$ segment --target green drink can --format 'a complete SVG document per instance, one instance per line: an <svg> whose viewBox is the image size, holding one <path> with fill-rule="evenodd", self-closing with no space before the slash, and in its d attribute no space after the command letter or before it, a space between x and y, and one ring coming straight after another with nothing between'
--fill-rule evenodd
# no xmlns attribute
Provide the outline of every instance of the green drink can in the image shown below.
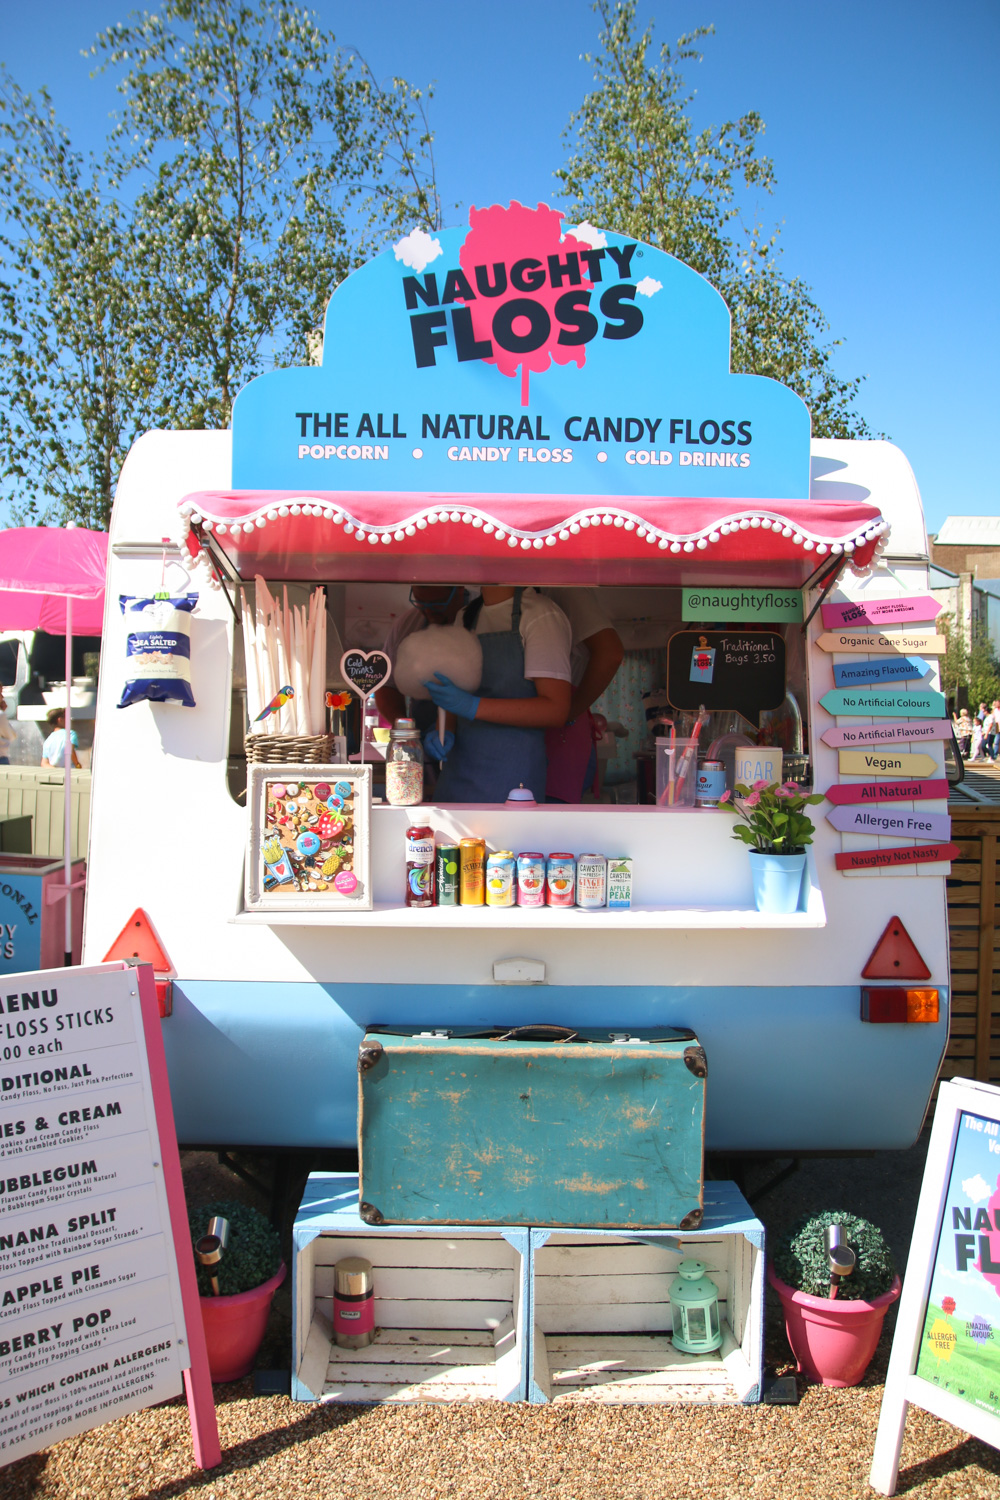
<svg viewBox="0 0 1000 1500"><path fill-rule="evenodd" d="M437 905L458 906L459 900L460 850L458 845L444 844L436 846L436 881Z"/></svg>

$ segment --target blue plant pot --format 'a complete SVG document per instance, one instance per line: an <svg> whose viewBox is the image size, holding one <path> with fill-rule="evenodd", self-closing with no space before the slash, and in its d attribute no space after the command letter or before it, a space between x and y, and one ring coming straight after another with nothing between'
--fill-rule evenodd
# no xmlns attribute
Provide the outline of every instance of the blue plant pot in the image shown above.
<svg viewBox="0 0 1000 1500"><path fill-rule="evenodd" d="M749 851L753 881L755 906L758 911L776 914L789 914L798 910L806 860L805 853L785 855Z"/></svg>

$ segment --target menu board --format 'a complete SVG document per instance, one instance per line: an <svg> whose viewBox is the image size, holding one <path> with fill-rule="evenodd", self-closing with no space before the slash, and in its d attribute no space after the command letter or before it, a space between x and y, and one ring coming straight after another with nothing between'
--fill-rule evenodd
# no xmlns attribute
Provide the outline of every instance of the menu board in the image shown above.
<svg viewBox="0 0 1000 1500"><path fill-rule="evenodd" d="M737 711L756 726L762 711L776 709L783 703L786 692L784 638L778 633L734 629L723 632L684 631L675 633L668 642L667 699L675 709L696 711L703 706L707 709Z"/></svg>
<svg viewBox="0 0 1000 1500"><path fill-rule="evenodd" d="M159 1131L144 1035L138 971L118 964L86 970L64 969L4 976L0 985L0 1462L5 1464L58 1440L179 1394L190 1358ZM176 1159L176 1142L162 1142Z"/></svg>
<svg viewBox="0 0 1000 1500"><path fill-rule="evenodd" d="M907 1405L914 1404L1000 1448L1000 1089L984 1083L957 1079L942 1083L938 1097L881 1410L870 1480L871 1486L886 1496L895 1492ZM943 1447L952 1441L942 1433Z"/></svg>

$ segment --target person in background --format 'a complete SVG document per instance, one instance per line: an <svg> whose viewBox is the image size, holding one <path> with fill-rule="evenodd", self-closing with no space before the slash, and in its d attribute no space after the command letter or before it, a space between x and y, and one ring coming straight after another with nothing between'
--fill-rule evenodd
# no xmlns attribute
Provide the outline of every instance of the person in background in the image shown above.
<svg viewBox="0 0 1000 1500"><path fill-rule="evenodd" d="M43 744L41 767L65 767L66 744L65 709L53 708L45 717L51 731ZM75 731L70 731L72 766L79 769L81 764L77 755L78 738Z"/></svg>
<svg viewBox="0 0 1000 1500"><path fill-rule="evenodd" d="M16 733L6 716L7 702L2 690L0 690L0 765L9 765L10 750L16 738Z"/></svg>
<svg viewBox="0 0 1000 1500"><path fill-rule="evenodd" d="M572 693L568 720L564 726L546 731L548 766L546 789L547 800L566 803L580 803L586 788L593 783L596 772L596 748L591 707L615 678L624 657L623 644L610 619L602 609L596 591L592 589L558 588L544 591L566 614L572 630Z"/></svg>
<svg viewBox="0 0 1000 1500"><path fill-rule="evenodd" d="M970 752L968 759L970 763L985 759L982 752L983 742L983 724L977 717L973 722Z"/></svg>
<svg viewBox="0 0 1000 1500"><path fill-rule="evenodd" d="M960 714L953 715L953 726L955 735L958 742L960 754L964 760L969 758L973 728L973 722L970 717L967 709L963 709Z"/></svg>
<svg viewBox="0 0 1000 1500"><path fill-rule="evenodd" d="M461 585L441 584L416 584L410 589L409 601L411 608L396 620L385 639L383 649L390 661L394 662L399 645L407 636L430 625L451 625L468 601L468 593ZM407 713L406 702L391 676L375 693L376 703L380 714L391 724ZM413 703L414 713L421 733L432 727L436 719L436 709L425 701Z"/></svg>
<svg viewBox="0 0 1000 1500"><path fill-rule="evenodd" d="M995 764L997 759L998 748L1000 748L1000 700L994 700L991 710L984 722L984 734L985 738L984 751L988 759Z"/></svg>
<svg viewBox="0 0 1000 1500"><path fill-rule="evenodd" d="M531 790L538 804L544 802L547 768L544 730L563 726L569 713L572 677L570 663L572 633L569 621L555 602L531 588L483 584L481 594L464 609L463 624L479 635L483 659L482 680L477 694L466 692L440 673L425 684L435 705L455 716L442 745L434 728L423 740L429 758L446 760L436 788L437 801L502 804L511 790L521 785Z"/></svg>
<svg viewBox="0 0 1000 1500"><path fill-rule="evenodd" d="M982 725L987 715L987 708L985 702L981 702L975 714L975 720Z"/></svg>

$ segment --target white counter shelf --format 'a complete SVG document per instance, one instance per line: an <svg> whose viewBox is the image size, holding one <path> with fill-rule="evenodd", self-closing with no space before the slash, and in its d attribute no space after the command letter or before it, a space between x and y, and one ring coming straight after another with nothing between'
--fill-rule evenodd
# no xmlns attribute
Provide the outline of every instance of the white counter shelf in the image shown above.
<svg viewBox="0 0 1000 1500"><path fill-rule="evenodd" d="M732 838L733 816L721 810L658 811L654 808L608 804L546 805L525 810L498 805L454 805L403 807L374 804L371 821L371 865L375 909L367 911L310 911L304 904L281 909L238 911L230 920L234 923L271 926L382 928L515 931L564 930L604 934L612 931L813 929L826 926L827 916L812 849L808 852L803 909L786 916L759 912L754 907L748 849ZM439 843L474 836L485 838L488 850L598 852L610 857L630 856L633 863L633 904L631 909L440 907L416 909L403 906L405 829L412 824L432 827Z"/></svg>
<svg viewBox="0 0 1000 1500"><path fill-rule="evenodd" d="M668 907L634 906L629 911L571 908L547 908L438 907L418 909L378 902L372 911L344 912L275 911L238 913L230 920L236 924L309 927L371 927L435 929L551 930L555 929L599 932L668 929L800 929L825 927L827 919L820 891L813 889L808 910L785 915L758 912L750 907Z"/></svg>

